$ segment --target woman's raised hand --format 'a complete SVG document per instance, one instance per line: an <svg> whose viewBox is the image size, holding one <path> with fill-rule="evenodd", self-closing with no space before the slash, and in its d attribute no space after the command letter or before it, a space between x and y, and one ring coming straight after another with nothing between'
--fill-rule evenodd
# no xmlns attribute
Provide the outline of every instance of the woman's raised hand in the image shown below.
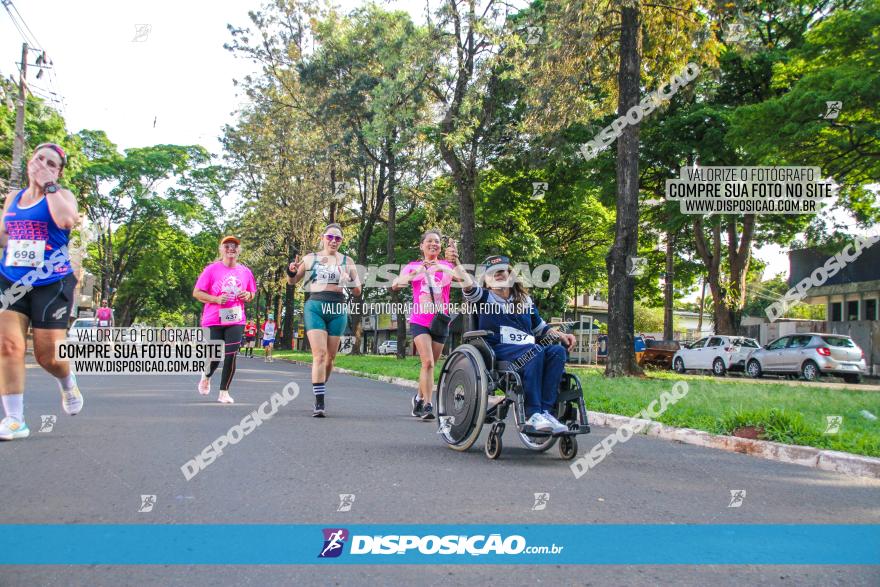
<svg viewBox="0 0 880 587"><path fill-rule="evenodd" d="M297 273L299 269L302 264L302 261L300 255L296 255L294 260L289 266L289 270L293 273Z"/></svg>
<svg viewBox="0 0 880 587"><path fill-rule="evenodd" d="M38 185L43 186L47 184L56 182L58 179L58 172L51 169L42 162L36 159L32 159L28 164L28 168L34 180Z"/></svg>
<svg viewBox="0 0 880 587"><path fill-rule="evenodd" d="M456 265L460 264L459 263L457 245L454 240L450 239L445 251L445 256L446 260Z"/></svg>

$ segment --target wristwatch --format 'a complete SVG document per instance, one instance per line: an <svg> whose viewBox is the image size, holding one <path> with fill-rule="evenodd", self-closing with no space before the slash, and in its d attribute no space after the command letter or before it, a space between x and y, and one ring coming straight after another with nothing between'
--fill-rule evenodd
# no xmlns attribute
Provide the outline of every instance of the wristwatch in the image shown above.
<svg viewBox="0 0 880 587"><path fill-rule="evenodd" d="M52 194L57 192L60 190L60 186L53 182L49 182L51 183L47 183L44 187L44 193L48 194Z"/></svg>

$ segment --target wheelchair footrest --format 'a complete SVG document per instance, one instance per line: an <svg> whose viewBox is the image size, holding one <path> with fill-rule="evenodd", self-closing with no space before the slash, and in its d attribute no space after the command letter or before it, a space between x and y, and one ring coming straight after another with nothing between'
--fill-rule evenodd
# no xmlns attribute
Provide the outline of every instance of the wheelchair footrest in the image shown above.
<svg viewBox="0 0 880 587"><path fill-rule="evenodd" d="M548 431L538 431L533 427L529 425L524 425L520 427L520 432L521 432L530 436L541 437L547 437L552 435L552 433Z"/></svg>
<svg viewBox="0 0 880 587"><path fill-rule="evenodd" d="M521 426L521 432L530 436L539 437L557 437L572 436L590 433L590 429L589 425L579 425L577 429L570 429L566 431L557 433L553 433L549 431L539 431L528 425Z"/></svg>

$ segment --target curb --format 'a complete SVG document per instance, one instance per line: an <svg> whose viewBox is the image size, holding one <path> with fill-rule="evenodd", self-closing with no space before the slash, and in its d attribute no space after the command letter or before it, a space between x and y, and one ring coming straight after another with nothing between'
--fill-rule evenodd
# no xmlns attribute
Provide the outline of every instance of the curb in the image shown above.
<svg viewBox="0 0 880 587"><path fill-rule="evenodd" d="M880 479L880 458L870 457L806 446L790 445L771 441L757 440L714 434L693 429L672 427L652 421L599 412L587 411L591 424L616 428L626 425L634 426L645 425L642 434L689 444L755 456L769 460L811 467L826 471L861 477Z"/></svg>
<svg viewBox="0 0 880 587"><path fill-rule="evenodd" d="M636 426L644 426L641 434L682 443L740 453L770 460L815 468L826 471L861 477L880 479L880 458L870 457L800 445L791 445L770 441L748 439L732 436L718 435L694 429L673 427L653 421L593 411L588 411L588 418L591 425L619 428L625 425ZM338 367L334 367L334 372L386 382L405 387L418 389L417 382L395 377L370 374ZM294 364L311 366L311 363L290 359L281 359Z"/></svg>

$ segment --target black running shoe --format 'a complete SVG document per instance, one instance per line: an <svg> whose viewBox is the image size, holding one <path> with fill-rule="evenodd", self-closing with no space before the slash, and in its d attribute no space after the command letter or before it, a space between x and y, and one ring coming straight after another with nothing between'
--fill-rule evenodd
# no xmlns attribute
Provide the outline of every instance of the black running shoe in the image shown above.
<svg viewBox="0 0 880 587"><path fill-rule="evenodd" d="M423 414L424 406L424 401L416 395L414 395L411 402L412 404L412 416L420 418Z"/></svg>
<svg viewBox="0 0 880 587"><path fill-rule="evenodd" d="M312 416L314 417L321 418L325 417L325 411L324 400L323 396L316 396L315 404Z"/></svg>
<svg viewBox="0 0 880 587"><path fill-rule="evenodd" d="M433 413L433 407L431 403L427 403L424 407L423 412L421 416L421 419L426 421L435 419L435 416Z"/></svg>

